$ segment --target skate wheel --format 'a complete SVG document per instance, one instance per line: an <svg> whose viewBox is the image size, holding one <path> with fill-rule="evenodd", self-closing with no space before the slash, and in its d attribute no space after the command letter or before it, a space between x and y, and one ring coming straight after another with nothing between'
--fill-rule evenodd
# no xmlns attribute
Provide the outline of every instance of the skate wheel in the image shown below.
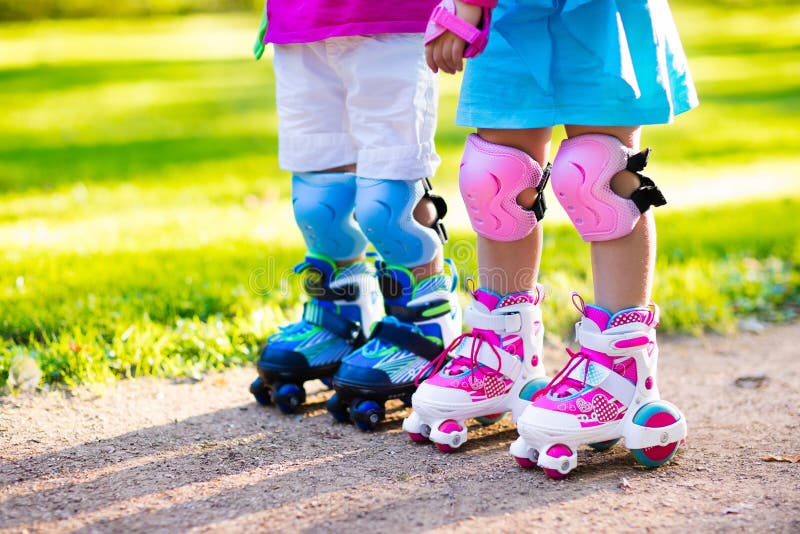
<svg viewBox="0 0 800 534"><path fill-rule="evenodd" d="M262 405L267 405L271 404L271 399L270 390L264 383L259 375L250 385L249 390L254 397L257 402Z"/></svg>
<svg viewBox="0 0 800 534"><path fill-rule="evenodd" d="M505 415L505 413L500 413L498 414L494 414L475 418L480 424L484 426L488 426L500 421Z"/></svg>
<svg viewBox="0 0 800 534"><path fill-rule="evenodd" d="M408 434L410 439L414 442L417 443L424 443L428 441L428 438L422 434L418 433L409 432Z"/></svg>
<svg viewBox="0 0 800 534"><path fill-rule="evenodd" d="M447 434L458 433L462 431L462 428L460 424L454 420L446 420L440 424L438 428L440 432ZM451 453L457 451L457 446L461 444L459 436L458 441L452 445L445 443L435 442L436 446L442 453Z"/></svg>
<svg viewBox="0 0 800 534"><path fill-rule="evenodd" d="M554 445L549 448L546 453L549 457L558 459L562 458L567 459L572 455L571 449L565 445L559 445ZM543 470L548 477L556 480L565 478L567 474L556 469L544 468Z"/></svg>
<svg viewBox="0 0 800 534"><path fill-rule="evenodd" d="M299 385L291 383L276 385L273 397L275 403L282 412L288 414L294 412L305 400L306 395L304 389Z"/></svg>
<svg viewBox="0 0 800 534"><path fill-rule="evenodd" d="M643 406L632 419L635 424L649 428L658 428L671 425L680 419L680 415L671 405L656 401ZM656 446L631 450L632 455L639 463L648 467L657 467L669 461L675 454L680 445L681 441L677 441L661 446Z"/></svg>
<svg viewBox="0 0 800 534"><path fill-rule="evenodd" d="M334 393L325 404L327 410L337 422L344 423L348 422L350 420L347 408L340 400L338 393Z"/></svg>
<svg viewBox="0 0 800 534"><path fill-rule="evenodd" d="M321 378L320 380L327 388L332 389L333 389L333 379L329 377L327 378Z"/></svg>
<svg viewBox="0 0 800 534"><path fill-rule="evenodd" d="M519 398L528 401L532 401L538 392L540 391L548 385L548 380L544 378L541 378L532 380L526 384L522 389L519 394Z"/></svg>
<svg viewBox="0 0 800 534"><path fill-rule="evenodd" d="M350 417L353 422L360 430L367 431L373 430L383 418L385 414L382 406L372 400L359 400L353 402L350 411Z"/></svg>
<svg viewBox="0 0 800 534"><path fill-rule="evenodd" d="M523 468L528 469L535 467L537 464L529 458L523 457L513 456L519 466Z"/></svg>
<svg viewBox="0 0 800 534"><path fill-rule="evenodd" d="M601 442L588 444L591 448L597 451L604 451L609 449L619 442L620 438L609 440Z"/></svg>

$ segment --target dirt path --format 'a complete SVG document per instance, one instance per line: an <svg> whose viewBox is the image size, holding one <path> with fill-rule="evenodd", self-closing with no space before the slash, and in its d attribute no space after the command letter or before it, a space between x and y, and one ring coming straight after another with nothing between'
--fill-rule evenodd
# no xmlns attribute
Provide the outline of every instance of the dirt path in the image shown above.
<svg viewBox="0 0 800 534"><path fill-rule="evenodd" d="M470 441L455 455L443 455L429 445L412 445L399 427L405 412L398 404L378 433L362 433L351 426L333 423L321 405L330 393L319 390L301 415L287 416L254 404L246 390L253 371L237 369L192 385L142 379L120 383L99 397L85 392L67 397L60 393L1 398L0 407L0 530L5 531L256 531L509 531L699 531L764 530L800 532L800 463L766 462L763 456L800 454L800 324L770 329L761 336L671 340L662 344L661 391L685 411L690 427L688 445L670 465L652 471L639 467L621 446L604 453L581 450L578 469L562 482L551 481L539 470L520 470L506 452L516 430L508 420L486 428L470 428ZM761 388L743 388L734 384L739 377L766 374L769 382ZM551 346L547 353L552 363L560 352Z"/></svg>

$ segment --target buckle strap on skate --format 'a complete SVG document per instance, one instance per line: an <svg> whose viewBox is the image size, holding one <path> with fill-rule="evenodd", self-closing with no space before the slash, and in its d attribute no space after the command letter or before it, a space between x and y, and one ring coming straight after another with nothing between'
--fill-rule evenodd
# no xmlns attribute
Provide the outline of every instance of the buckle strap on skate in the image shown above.
<svg viewBox="0 0 800 534"><path fill-rule="evenodd" d="M468 325L477 328L494 331L499 334L514 334L518 333L522 330L523 322L521 313L488 313L477 308L474 304L469 304L465 310L464 315L464 322Z"/></svg>
<svg viewBox="0 0 800 534"><path fill-rule="evenodd" d="M478 363L491 369L498 370L504 375L508 377L517 377L521 370L522 363L518 357L509 353L501 347L492 345L490 341L477 338L472 335L465 335L454 352L457 357L472 358ZM477 348L477 356L473 358L473 343L481 343Z"/></svg>
<svg viewBox="0 0 800 534"><path fill-rule="evenodd" d="M369 339L376 338L413 353L421 357L432 361L442 352L443 346L434 342L422 335L405 328L383 321L375 324Z"/></svg>
<svg viewBox="0 0 800 534"><path fill-rule="evenodd" d="M356 284L346 284L336 287L326 287L320 284L314 282L306 278L303 285L306 293L312 298L328 301L342 300L348 302L353 302L359 298L360 294L360 287Z"/></svg>
<svg viewBox="0 0 800 534"><path fill-rule="evenodd" d="M308 302L304 304L303 320L313 325L324 329L345 340L349 343L355 346L361 346L365 340L360 324L349 320L336 313L313 302Z"/></svg>
<svg viewBox="0 0 800 534"><path fill-rule="evenodd" d="M402 322L410 323L414 323L428 320L445 315L451 311L451 304L449 300L436 300L416 306L385 305L386 314L395 317Z"/></svg>
<svg viewBox="0 0 800 534"><path fill-rule="evenodd" d="M591 350L606 354L611 357L620 356L630 356L630 349L634 349L638 347L642 347L655 342L655 329L650 328L646 331L637 331L620 334L608 334L591 332L580 328L580 322L576 324L576 340L581 346Z"/></svg>

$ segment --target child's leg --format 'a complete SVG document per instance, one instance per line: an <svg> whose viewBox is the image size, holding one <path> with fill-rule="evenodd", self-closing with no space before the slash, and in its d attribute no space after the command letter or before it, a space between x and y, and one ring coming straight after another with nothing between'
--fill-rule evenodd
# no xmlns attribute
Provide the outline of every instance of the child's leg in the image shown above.
<svg viewBox="0 0 800 534"><path fill-rule="evenodd" d="M502 295L516 292L534 290L537 281L542 247L542 225L537 225L529 235L516 241L498 241L478 235L477 244L480 286ZM552 134L552 128L540 128L536 129L514 130L479 129L477 134L483 139L497 145L512 147L527 153L542 167L546 166ZM533 206L539 195L535 188L527 187L516 196L517 204L529 209Z"/></svg>
<svg viewBox="0 0 800 534"><path fill-rule="evenodd" d="M595 292L599 305L586 304L578 297L572 299L583 316L576 326L576 335L581 351L573 353L567 365L525 411L518 421L520 437L511 447L512 453L523 466L541 465L552 478L562 478L577 465L577 448L586 443L599 450L610 447L621 438L640 463L653 467L669 461L686 435L686 420L677 408L661 399L656 381L658 353L656 330L659 320L659 308L649 301L655 250L654 222L648 213L650 206L663 204L664 200L653 181L639 173L646 164L647 152L637 153L638 128L604 128L567 126L569 139L563 142L553 164L552 180L554 193L584 240L591 242Z"/></svg>
<svg viewBox="0 0 800 534"><path fill-rule="evenodd" d="M251 391L259 402L267 404L273 401L284 411L291 411L305 399L304 382L316 378L329 380L338 368L343 357L361 345L370 333L372 324L384 315L374 265L363 261L367 240L354 218L356 188L355 166L356 150L348 131L343 86L326 59L324 42L305 44L276 46L275 63L279 124L279 162L282 168L292 171L292 202L294 215L308 250L305 260L294 271L307 274L304 286L309 298L300 320L284 327L269 337L258 361L259 376L251 385Z"/></svg>
<svg viewBox="0 0 800 534"><path fill-rule="evenodd" d="M474 300L465 313L465 321L474 329L440 356L428 378L413 396L414 413L404 421L404 428L415 442L429 437L441 451L450 452L467 440L466 418L475 418L486 425L510 411L516 420L535 392L546 384L541 357L544 332L539 305L544 295L541 286L536 285L541 249L541 227L538 223L543 215L543 206L537 200L547 178L542 166L547 155L550 138L550 128L528 130L481 130L468 138L460 172L460 188L474 229L478 232L479 288L471 288ZM446 356L453 357L445 364Z"/></svg>
<svg viewBox="0 0 800 534"><path fill-rule="evenodd" d="M656 252L656 229L652 213L649 209L641 216L630 234L610 241L592 241L591 251L595 301L597 305L614 312L630 307L648 305L651 297L652 281ZM606 127L566 126L567 135L571 138L591 133L612 135L628 148L638 152L641 129L637 127ZM627 198L641 185L637 174L627 170L622 170L611 179L610 188L619 196Z"/></svg>
<svg viewBox="0 0 800 534"><path fill-rule="evenodd" d="M381 256L378 271L387 316L374 328L367 344L347 357L333 379L336 392L326 405L337 421L351 420L362 429L371 429L383 418L385 400L399 397L407 402L415 389L414 378L461 331L461 318L455 291L457 280L454 272L444 274L442 246L446 236L440 221L446 210L443 199L430 194L429 180L440 162L434 148L437 95L436 78L425 66L421 34L389 34L370 37L344 38L336 41L337 67L347 85L346 109L352 136L358 148L355 214L360 228Z"/></svg>

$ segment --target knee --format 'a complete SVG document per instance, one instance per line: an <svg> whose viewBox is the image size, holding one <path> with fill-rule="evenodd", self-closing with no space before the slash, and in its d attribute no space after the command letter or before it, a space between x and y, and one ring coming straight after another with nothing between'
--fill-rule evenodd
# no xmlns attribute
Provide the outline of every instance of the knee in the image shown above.
<svg viewBox="0 0 800 534"><path fill-rule="evenodd" d="M652 181L640 173L647 163L649 149L638 153L628 148L614 136L601 134L583 134L563 141L553 164L552 181L555 195L584 241L606 241L620 238L630 234L642 213L652 206L660 206L666 202L661 193Z"/></svg>
<svg viewBox="0 0 800 534"><path fill-rule="evenodd" d="M354 176L346 173L302 173L292 176L292 204L296 222L310 251L327 256L335 260L344 260L356 257L362 253L367 241L357 226L353 216L356 189Z"/></svg>
<svg viewBox="0 0 800 534"><path fill-rule="evenodd" d="M529 235L544 215L545 208L544 197L540 194L546 185L549 175L549 167L544 169L526 153L515 148L488 142L473 133L467 139L459 177L460 190L473 228L479 235L497 241L517 241Z"/></svg>
<svg viewBox="0 0 800 534"><path fill-rule="evenodd" d="M444 200L430 195L424 181L381 180L362 178L358 178L355 211L357 221L366 236L387 263L410 267L422 265L434 259L441 248L445 233L439 220L444 214Z"/></svg>

